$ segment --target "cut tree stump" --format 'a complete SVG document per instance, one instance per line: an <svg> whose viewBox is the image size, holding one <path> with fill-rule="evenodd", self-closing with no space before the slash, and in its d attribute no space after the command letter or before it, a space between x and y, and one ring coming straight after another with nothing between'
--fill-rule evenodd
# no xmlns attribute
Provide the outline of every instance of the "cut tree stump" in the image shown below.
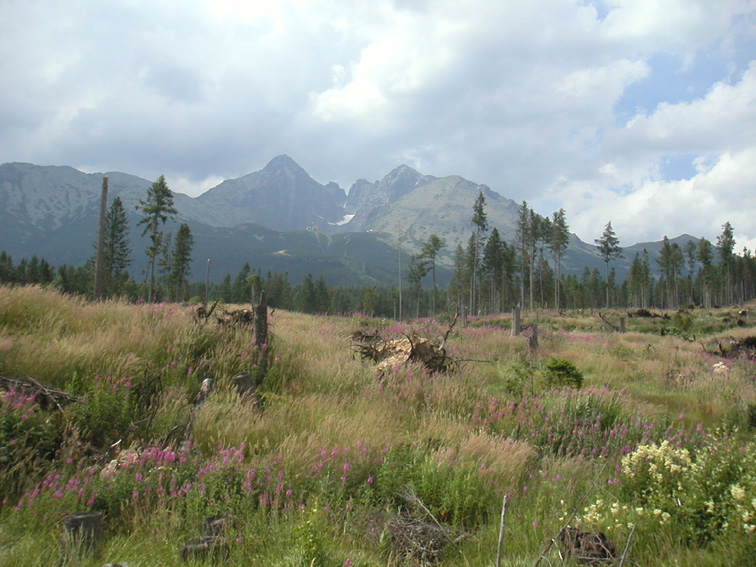
<svg viewBox="0 0 756 567"><path fill-rule="evenodd" d="M62 532L60 541L61 559L62 563L82 558L88 555L94 555L99 549L104 529L102 513L97 512L85 512L68 515L64 518L62 524Z"/></svg>
<svg viewBox="0 0 756 567"><path fill-rule="evenodd" d="M211 561L214 563L223 563L227 562L230 556L230 548L225 538L221 536L207 535L190 539L183 544L180 550L180 554L181 560L185 562L194 561Z"/></svg>

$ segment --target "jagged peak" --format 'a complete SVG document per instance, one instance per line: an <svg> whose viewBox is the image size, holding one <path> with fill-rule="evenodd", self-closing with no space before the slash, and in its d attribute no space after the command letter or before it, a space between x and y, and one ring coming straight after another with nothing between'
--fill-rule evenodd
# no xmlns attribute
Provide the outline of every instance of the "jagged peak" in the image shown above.
<svg viewBox="0 0 756 567"><path fill-rule="evenodd" d="M424 177L423 175L411 167L405 164L401 164L390 172L390 173L385 176L385 178L394 178L396 177L410 175L418 177Z"/></svg>
<svg viewBox="0 0 756 567"><path fill-rule="evenodd" d="M285 154L280 155L275 157L271 160L268 163L263 170L273 169L290 168L302 169L291 157Z"/></svg>

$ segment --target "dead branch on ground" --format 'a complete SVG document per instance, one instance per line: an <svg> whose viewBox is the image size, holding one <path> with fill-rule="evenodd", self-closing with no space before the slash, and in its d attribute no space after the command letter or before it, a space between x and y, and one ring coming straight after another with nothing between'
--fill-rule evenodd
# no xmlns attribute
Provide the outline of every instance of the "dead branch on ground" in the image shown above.
<svg viewBox="0 0 756 567"><path fill-rule="evenodd" d="M421 363L432 372L446 372L457 369L459 362L448 355L445 349L446 342L457 320L456 316L439 344L432 342L428 339L413 333L400 338L384 339L376 332L372 333L362 330L355 331L352 335L352 349L363 359L368 359L375 363L378 370L384 372L397 366L413 362Z"/></svg>

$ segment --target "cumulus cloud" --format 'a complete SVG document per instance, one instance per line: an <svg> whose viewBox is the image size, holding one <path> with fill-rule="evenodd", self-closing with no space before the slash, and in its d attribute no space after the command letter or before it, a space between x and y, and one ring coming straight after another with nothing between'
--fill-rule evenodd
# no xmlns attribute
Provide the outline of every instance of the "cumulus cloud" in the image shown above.
<svg viewBox="0 0 756 567"><path fill-rule="evenodd" d="M660 238L659 230L714 237L724 216L739 230L737 198L745 199L750 159L756 145L754 124L756 8L749 0L535 0L523 3L480 0L346 3L329 0L203 0L138 2L85 0L0 3L0 160L72 165L93 170L123 170L152 180L163 173L179 187L196 194L221 179L250 173L281 152L289 154L320 182L334 180L347 188L360 176L374 181L402 162L434 176L460 174L518 201L526 199L544 215L564 205L573 229L590 242L609 219L627 241ZM688 161L690 175L672 176L664 164L669 159ZM699 211L716 219L694 220ZM720 196L726 184L735 198Z"/></svg>
<svg viewBox="0 0 756 567"><path fill-rule="evenodd" d="M703 98L676 104L660 103L653 113L638 115L612 133L604 151L607 156L622 157L618 162L605 162L594 179L578 182L566 180L554 189L573 214L573 226L579 233L600 235L601 228L610 219L616 232L628 234L631 242L659 240L663 230L670 238L684 233L713 239L728 220L734 226L739 244L752 250L756 242L756 225L751 218L756 206L756 193L753 189L756 169L756 63L751 63L737 83L717 82ZM664 156L675 153L689 156L694 174L683 179L664 179L659 170L659 162Z"/></svg>

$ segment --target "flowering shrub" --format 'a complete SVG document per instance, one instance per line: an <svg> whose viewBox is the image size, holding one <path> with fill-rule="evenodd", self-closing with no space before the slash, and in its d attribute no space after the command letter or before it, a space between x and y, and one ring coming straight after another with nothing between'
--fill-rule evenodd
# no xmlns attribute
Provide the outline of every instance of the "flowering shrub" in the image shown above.
<svg viewBox="0 0 756 567"><path fill-rule="evenodd" d="M756 531L756 443L740 446L729 438L711 438L709 443L695 453L666 441L641 445L622 459L618 500L612 503L600 499L584 509L577 522L595 529L601 529L609 533L628 530L635 526L651 535L663 530L671 530L691 543L702 544L732 532L749 533Z"/></svg>
<svg viewBox="0 0 756 567"><path fill-rule="evenodd" d="M492 399L487 405L479 404L472 418L493 432L527 442L540 449L561 456L617 456L632 452L638 444L663 439L695 446L701 442L701 431L687 432L681 423L677 426L657 420L641 411L631 403L624 391L613 392L604 388L596 389L590 387L582 390L565 389L554 390L533 396L527 396L518 403L513 402L505 403Z"/></svg>

